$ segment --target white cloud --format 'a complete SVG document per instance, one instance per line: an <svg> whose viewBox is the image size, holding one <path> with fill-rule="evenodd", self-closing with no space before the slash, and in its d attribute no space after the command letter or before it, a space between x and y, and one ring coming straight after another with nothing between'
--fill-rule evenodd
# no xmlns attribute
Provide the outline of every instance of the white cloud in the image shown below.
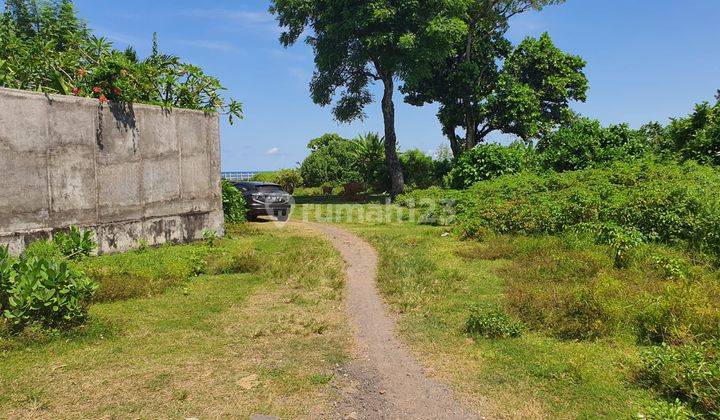
<svg viewBox="0 0 720 420"><path fill-rule="evenodd" d="M268 155L275 155L279 153L280 149L278 147L274 147L270 149L265 153Z"/></svg>

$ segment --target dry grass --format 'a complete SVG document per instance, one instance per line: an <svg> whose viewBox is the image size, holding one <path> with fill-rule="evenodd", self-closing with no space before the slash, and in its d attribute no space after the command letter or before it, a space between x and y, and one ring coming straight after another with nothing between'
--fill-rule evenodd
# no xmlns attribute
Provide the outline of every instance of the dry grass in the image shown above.
<svg viewBox="0 0 720 420"><path fill-rule="evenodd" d="M92 324L79 336L0 352L0 418L71 418L244 417L260 413L292 418L323 412L332 396L331 387L333 367L348 357L350 337L342 306L343 264L338 254L327 243L296 229L280 231L263 228L259 231L233 231L236 239L223 241L219 249L242 248L261 263L252 265L252 273L199 276L155 296L95 305L91 308Z"/></svg>

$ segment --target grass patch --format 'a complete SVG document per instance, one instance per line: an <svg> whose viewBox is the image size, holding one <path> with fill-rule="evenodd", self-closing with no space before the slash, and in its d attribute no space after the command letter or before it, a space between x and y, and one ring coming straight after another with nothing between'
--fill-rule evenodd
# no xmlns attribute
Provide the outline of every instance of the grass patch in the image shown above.
<svg viewBox="0 0 720 420"><path fill-rule="evenodd" d="M346 360L351 339L342 308L343 262L331 245L302 230L234 227L229 231L233 239L220 239L213 248L198 244L162 248L88 260L86 264L99 270L102 266L126 266L126 272L155 282L152 290L139 283L121 283L112 290L122 290L122 284L142 292L132 299L100 302L90 306L90 322L84 329L63 335L49 335L39 341L32 337L0 341L0 417L94 418L99 417L247 417L258 412L288 418L302 417L329 403L328 382L335 364ZM229 257L232 267L217 263L227 274L192 275L192 255L202 256L208 269L237 249L261 262L250 268ZM117 292L116 296L133 296L137 293ZM166 263L173 265L165 271L160 267Z"/></svg>
<svg viewBox="0 0 720 420"><path fill-rule="evenodd" d="M510 263L504 260L487 260L474 256L468 259L466 252L481 249L487 245L462 242L451 236L445 236L442 228L412 225L390 227L354 225L353 229L372 243L380 252L379 288L394 309L402 314L399 325L402 334L421 360L440 376L444 378L480 412L506 417L561 418L604 416L618 418L636 415L648 403L655 400L652 392L631 384L629 380L632 367L638 363L639 353L635 344L626 342L577 342L560 340L531 329L519 337L507 340L472 340L465 335L466 324L478 305L503 308L507 303L508 284L501 275ZM531 250L541 248L540 244L524 244L513 248L512 253Z"/></svg>
<svg viewBox="0 0 720 420"><path fill-rule="evenodd" d="M712 270L682 253L663 247L640 247L626 275L635 280L627 286L634 292L630 297L622 296L612 287L615 281L599 281L622 271L615 268L613 248L596 244L594 238L570 234L560 237L530 237L488 234L483 242L457 240L446 228L421 225L402 219L376 224L357 219L349 221L335 219L373 244L380 254L379 290L399 316L399 331L423 363L446 381L480 413L513 418L565 418L602 417L619 418L677 411L693 412L686 406L673 407L662 394L633 380L645 346L636 339L634 317L622 318L623 305L607 304L617 298L640 305L646 297L664 290L655 280L644 282L641 273L650 272L661 282L681 281L669 273L688 272L686 264L672 265L681 259L689 264L695 280L705 282L712 278ZM547 289L557 292L567 289L567 303L582 303L571 310L558 310L567 331L556 334L548 327L553 324L535 324L512 304L518 289L525 288L537 282L530 292L540 302L551 294ZM485 338L517 335L517 320L528 321L520 336L508 339ZM579 331L586 335L584 339L565 339L562 335L577 336ZM551 304L537 303L538 309L554 308ZM324 217L336 211L329 208L318 216ZM391 206L383 214L396 212ZM526 276L516 283L518 273Z"/></svg>

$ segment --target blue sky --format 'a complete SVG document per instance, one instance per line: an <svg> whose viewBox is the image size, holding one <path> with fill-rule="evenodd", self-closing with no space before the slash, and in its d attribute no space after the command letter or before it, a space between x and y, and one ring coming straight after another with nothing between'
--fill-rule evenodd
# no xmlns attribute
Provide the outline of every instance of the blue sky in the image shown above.
<svg viewBox="0 0 720 420"><path fill-rule="evenodd" d="M379 105L370 105L366 121L341 126L333 120L329 109L315 106L309 98L308 85L313 69L311 50L302 44L285 50L277 41L279 30L271 15L267 13L268 1L264 0L125 0L121 3L108 0L75 0L77 8L97 34L108 37L119 49L131 44L143 55L149 52L153 30L159 32L161 50L179 55L221 79L230 94L244 103L246 118L232 127L224 123L222 129L222 170L266 170L293 166L307 155L307 141L326 132L336 132L348 137L369 131L383 131ZM574 105L577 111L606 123L629 122L633 127L652 120L666 122L669 117L687 114L694 103L712 99L720 83L720 0L604 0L568 0L566 4L515 18L509 37L516 43L527 35L536 36L547 30L560 48L581 56L588 62L586 73L591 85L588 102ZM430 151L445 143L435 118L436 106L417 108L406 105L397 97L397 128L401 147Z"/></svg>

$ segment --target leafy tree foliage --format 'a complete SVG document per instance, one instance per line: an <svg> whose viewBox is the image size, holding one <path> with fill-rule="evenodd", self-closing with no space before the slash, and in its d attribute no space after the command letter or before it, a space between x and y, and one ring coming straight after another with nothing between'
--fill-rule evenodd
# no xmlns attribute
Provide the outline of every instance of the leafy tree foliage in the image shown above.
<svg viewBox="0 0 720 420"><path fill-rule="evenodd" d="M300 173L306 186L317 187L327 183L338 184L351 182L362 181L360 174L355 168L354 147L352 141L343 138L336 134L326 134L309 142L308 147L311 151L310 155L304 160L300 168Z"/></svg>
<svg viewBox="0 0 720 420"><path fill-rule="evenodd" d="M716 165L720 165L720 96L714 106L706 102L696 105L694 112L686 118L674 119L667 128L666 136L668 145L684 159L693 160L703 163Z"/></svg>
<svg viewBox="0 0 720 420"><path fill-rule="evenodd" d="M392 186L385 159L385 139L377 133L368 133L351 140L345 139L335 134L327 134L310 141L308 145L311 152L302 164L300 170L305 186L314 187L331 184L341 184L359 182L376 192L388 192ZM404 177L407 181L407 185L413 188L425 188L438 184L442 177L436 174L445 173L449 164L447 160L435 161L429 156L418 150L410 150L398 154L405 172Z"/></svg>
<svg viewBox="0 0 720 420"><path fill-rule="evenodd" d="M274 177L273 182L281 186L283 190L289 193L289 194L293 194L296 188L302 185L303 181L299 171L296 169L285 169L276 172Z"/></svg>
<svg viewBox="0 0 720 420"><path fill-rule="evenodd" d="M568 105L569 100L585 100L587 81L582 71L585 65L581 58L564 53L556 48L546 33L538 39L528 38L515 48L505 37L510 17L560 1L515 0L477 1L443 2L426 30L406 39L408 47L414 52L415 59L404 70L406 101L415 105L438 102L441 106L438 116L455 156L483 141L488 134L497 130L529 139L546 132L571 117ZM464 141L457 133L458 128L466 132Z"/></svg>
<svg viewBox="0 0 720 420"><path fill-rule="evenodd" d="M385 155L392 186L390 192L393 197L403 191L404 183L401 165L397 150L393 96L395 84L405 53L402 41L417 19L419 3L414 1L388 0L355 1L349 0L273 0L270 8L285 31L280 38L281 44L288 46L295 43L307 28L312 32L305 40L314 49L316 70L310 88L313 101L322 106L331 104L335 95L339 96L333 111L337 120L344 122L364 118L364 108L374 100L368 86L378 81L383 85L382 109L385 129Z"/></svg>
<svg viewBox="0 0 720 420"><path fill-rule="evenodd" d="M407 185L413 189L418 188L428 188L434 185L438 185L440 178L436 178L436 162L429 156L417 149L414 149L403 152L400 156L404 168Z"/></svg>
<svg viewBox="0 0 720 420"><path fill-rule="evenodd" d="M71 0L61 0L57 2L39 2L32 0L7 0L5 4L5 12L0 18L0 86L4 87L97 98L102 102L110 100L132 103L137 102L173 107L216 111L227 114L232 124L234 118L242 117L242 105L234 100L226 100L219 94L224 89L216 78L207 75L198 67L182 62L178 57L160 53L155 37L152 54L144 60L139 60L137 54L132 48L122 51L115 50L106 39L93 36L85 22L79 19Z"/></svg>
<svg viewBox="0 0 720 420"><path fill-rule="evenodd" d="M599 121L586 118L576 118L569 125L562 127L540 139L537 146L539 154L538 159L542 167L560 172L602 166L608 163L619 160L626 160L644 155L650 151L650 146L642 130L633 130L626 124L602 127Z"/></svg>

